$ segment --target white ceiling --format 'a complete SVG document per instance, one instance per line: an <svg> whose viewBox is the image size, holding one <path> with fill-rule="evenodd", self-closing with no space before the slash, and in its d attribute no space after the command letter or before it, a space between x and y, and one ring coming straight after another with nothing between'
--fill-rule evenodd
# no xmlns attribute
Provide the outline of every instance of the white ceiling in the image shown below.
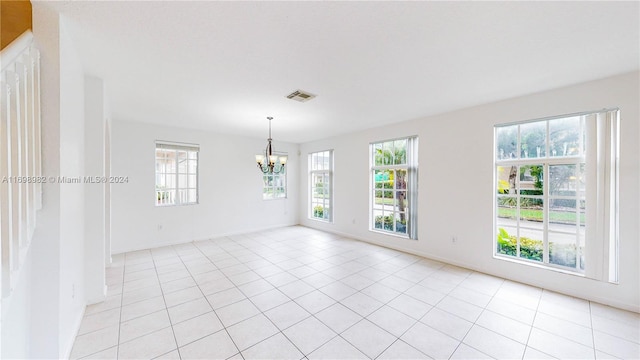
<svg viewBox="0 0 640 360"><path fill-rule="evenodd" d="M640 2L169 2L71 2L47 3L70 20L65 24L76 45L86 72L104 78L113 118L240 134L266 138L268 124L265 116L273 116L273 139L299 143L363 129L426 116L640 69ZM297 88L319 95L313 100L303 104L284 97Z"/></svg>

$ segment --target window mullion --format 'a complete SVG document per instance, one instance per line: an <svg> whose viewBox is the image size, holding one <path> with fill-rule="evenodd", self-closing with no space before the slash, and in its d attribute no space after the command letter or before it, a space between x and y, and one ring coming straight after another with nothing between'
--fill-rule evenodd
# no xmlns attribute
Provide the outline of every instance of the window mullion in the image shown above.
<svg viewBox="0 0 640 360"><path fill-rule="evenodd" d="M520 230L521 226L521 201L520 178L520 171L521 171L519 166L517 166L516 169L515 190L516 194L516 257L520 259L521 242L520 238L521 238Z"/></svg>
<svg viewBox="0 0 640 360"><path fill-rule="evenodd" d="M581 163L585 161L585 158L582 156L568 156L564 157L550 157L530 158L522 159L504 160L500 160L495 162L496 166L500 166L505 167L510 166L533 165L543 162L553 165L563 164L570 163Z"/></svg>
<svg viewBox="0 0 640 360"><path fill-rule="evenodd" d="M549 189L550 185L549 180L549 159L551 158L550 137L550 125L549 121L545 121L545 130L546 134L545 141L545 149L546 163L544 164L543 181L543 264L549 264L550 260L549 251L549 217L550 213L549 194Z"/></svg>
<svg viewBox="0 0 640 360"><path fill-rule="evenodd" d="M601 222L597 220L605 218L600 212L602 202L600 185L604 176L604 169L601 169L601 163L597 161L599 157L598 150L601 147L599 143L601 139L599 126L596 115L590 115L591 118L586 127L587 143L585 175L587 179L586 188L586 202L591 205L586 208L586 212L587 224L594 224L586 234L585 262L590 265L585 268L585 274L589 277L599 279L602 277L602 261L601 246L602 227Z"/></svg>
<svg viewBox="0 0 640 360"><path fill-rule="evenodd" d="M551 157L550 154L551 149L550 146L550 126L549 121L546 121L545 124L546 125L545 128L546 135L545 140L545 156L546 158L550 158Z"/></svg>
<svg viewBox="0 0 640 360"><path fill-rule="evenodd" d="M549 264L549 231L549 188L549 164L545 163L543 166L543 231L543 263Z"/></svg>
<svg viewBox="0 0 640 360"><path fill-rule="evenodd" d="M370 198L370 225L372 222L374 230L375 228L375 212L376 190L375 175L375 171L373 168L370 170L370 174L369 176L371 185ZM375 156L372 150L372 156ZM373 149L372 145L371 148Z"/></svg>
<svg viewBox="0 0 640 360"><path fill-rule="evenodd" d="M580 228L582 222L580 216L580 198L579 183L580 165L578 164L575 168L574 178L575 176L574 187L576 188L575 197L575 201L576 205L575 209L576 223L576 238L575 242L576 250L576 270L580 270L581 266L581 254L580 245L581 237Z"/></svg>
<svg viewBox="0 0 640 360"><path fill-rule="evenodd" d="M174 153L175 155L174 159L175 163L175 184L174 182L175 188L175 197L174 202L176 205L180 205L181 203L180 193L179 174L178 149L177 151L176 149Z"/></svg>

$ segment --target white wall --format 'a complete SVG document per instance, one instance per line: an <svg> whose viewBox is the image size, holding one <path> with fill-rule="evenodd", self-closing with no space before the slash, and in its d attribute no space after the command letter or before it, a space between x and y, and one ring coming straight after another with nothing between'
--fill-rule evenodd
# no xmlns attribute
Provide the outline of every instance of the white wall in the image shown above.
<svg viewBox="0 0 640 360"><path fill-rule="evenodd" d="M2 300L2 347L0 355L1 359L15 359L26 358L29 353L29 337L25 335L28 334L30 330L31 312L30 314L31 302L31 264L33 256L29 254L22 265L17 283L11 295Z"/></svg>
<svg viewBox="0 0 640 360"><path fill-rule="evenodd" d="M639 184L639 73L628 74L434 116L300 145L303 160L310 152L333 149L335 162L334 209L334 223L328 224L308 219L308 193L306 180L300 181L305 185L300 194L301 224L316 228L340 233L364 240L407 251L487 273L635 311L640 311L640 255L638 227L640 216L638 208ZM493 141L493 126L497 124L600 109L617 107L621 109L620 210L620 283L617 285L493 258ZM415 241L383 235L369 231L369 172L368 143L408 135L419 135L419 240ZM300 169L300 179L307 179L307 164L305 159ZM457 243L450 241L453 235L457 235Z"/></svg>
<svg viewBox="0 0 640 360"><path fill-rule="evenodd" d="M84 205L85 185L81 183L60 184L60 269L59 347L59 357L68 357L86 305L84 273L85 269L84 255L85 225ZM60 175L67 177L80 177L85 175L84 166L84 72L75 48L65 30L66 19L62 16L60 24Z"/></svg>
<svg viewBox="0 0 640 360"><path fill-rule="evenodd" d="M113 176L126 176L130 181L126 184L111 184L112 252L117 253L209 238L228 234L243 233L273 227L298 224L298 145L274 142L274 151L289 153L288 199L262 201L262 176L256 167L254 155L264 150L266 139L257 139L177 128L159 126L136 122L114 120L111 125L111 171ZM163 207L155 207L155 140L199 144L199 204L195 205Z"/></svg>

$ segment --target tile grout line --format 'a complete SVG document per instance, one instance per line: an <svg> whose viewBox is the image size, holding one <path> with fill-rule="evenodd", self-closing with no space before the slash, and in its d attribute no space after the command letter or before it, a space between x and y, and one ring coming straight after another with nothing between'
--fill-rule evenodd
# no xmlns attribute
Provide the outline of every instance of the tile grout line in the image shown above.
<svg viewBox="0 0 640 360"><path fill-rule="evenodd" d="M191 271L180 254L176 252L176 255L191 277L196 285L193 287L198 287L198 289L211 308L211 312L213 312L218 320L222 326L222 329L217 331L212 334L207 334L188 343L183 345L183 347L196 342L216 333L223 330L227 333L227 335L234 345L238 351L238 353L231 356L239 354L241 355L238 347L233 339L228 332L226 327L205 295L201 288L201 284L196 281ZM191 242L192 246L210 262L216 269L215 271L220 271L220 269L200 248L195 242ZM182 321L182 322L191 320L205 314L201 314L195 317ZM206 242L212 242L212 239L207 239ZM180 346L178 346L178 351L180 355ZM221 249L223 250L228 254L227 250ZM226 276L222 271L220 272ZM190 301L184 302L186 303ZM175 331L174 334L175 337ZM176 342L177 345L177 339Z"/></svg>
<svg viewBox="0 0 640 360"><path fill-rule="evenodd" d="M314 314L310 313L305 308L301 307L306 312L308 312L310 316L304 318L297 322L282 330L266 315L264 311L257 307L250 297L247 296L247 300L249 300L254 306L260 310L260 314L267 318L278 331L284 337L303 355L303 358L307 358L307 356L318 349L326 344L339 335L337 334L326 341L313 350L308 354L303 351L284 333L284 330L288 329L312 317L321 323L326 326L325 324L314 316ZM296 280L277 286L270 282L259 274L257 275L267 282L275 288L268 290L264 292L275 290L282 294L289 299L289 301L294 303L298 306L300 306L295 300L295 299L284 293L279 289L281 286L285 286L292 283L296 281L302 281L315 289L308 293L315 291L319 291L322 293L319 289L312 285L307 283L303 279L307 277L300 278L300 277L290 273L290 270L296 269L303 266L308 266L307 264L301 263L301 265L290 269L284 269L276 264L278 264L290 260L284 260L280 262L274 263L263 257L261 257L265 260L269 262L283 270L282 272L290 275L296 278ZM249 347L250 348L257 345L262 342L276 335L277 333L270 337L259 342ZM266 311L269 311L283 304L278 305ZM237 245L242 246L251 251L243 245L239 244ZM316 270L316 273L321 273L321 272ZM305 294L298 297L297 298L307 295ZM244 294L241 289L237 289L240 291ZM335 333L331 328L328 329ZM261 294L256 294L253 296L257 296ZM281 254L283 252L278 252Z"/></svg>
<svg viewBox="0 0 640 360"><path fill-rule="evenodd" d="M450 295L454 290L460 287L466 290L474 291L476 290L471 289L461 286L463 282L469 278L472 274L477 272L469 270L469 273L465 276L463 280L461 281L445 294L439 301L432 305L414 297L406 293L408 291L416 286L421 286L426 287L420 284L432 275L432 274L441 270L444 271L443 268L449 264L443 263L444 264L433 271L433 272L426 276L418 282L414 282L410 280L403 278L405 280L412 282L414 285L410 287L385 304L386 305L401 295L404 295L421 302L431 306L431 307L427 313L416 320L414 324L404 331L402 335L398 336L396 340L380 354L377 356L379 356L396 342L399 340L403 342L411 347L424 354L422 351L409 344L408 344L400 338L419 323L432 329L458 342L458 344L452 353L450 357L457 351L458 347L462 344L464 339L473 326L476 325L477 318L472 324L472 325L464 336L459 340L448 334L443 332L439 329L434 328L420 321L434 309L437 309L457 318L467 321L469 321L455 314L453 314L443 309L437 308L437 305L443 301L446 297L450 296L453 298L471 305L479 307L478 305L468 302L462 299L458 299L457 297ZM393 275L399 271L419 262L420 260L408 265L397 271L392 274ZM482 310L478 318L480 317L482 313L486 310L486 305ZM474 350L484 354L483 352L479 350L474 348ZM440 291L430 289L428 290L435 291L440 293ZM495 294L491 296L492 300ZM466 346L472 347L466 344ZM412 316L408 315L414 319Z"/></svg>
<svg viewBox="0 0 640 360"><path fill-rule="evenodd" d="M200 287L201 284L196 282L198 288L207 302L218 319L223 327L223 329L238 351L238 353L231 356L240 355L244 359L242 352L229 332L226 325L222 321L207 297L204 293ZM230 280L227 274L222 271L222 268L219 268L202 250L194 241L195 248L218 270L223 274L226 279L230 282L237 288L237 285ZM237 261L237 258L224 249L223 250L233 258ZM213 239L207 239L208 242L214 242ZM191 272L185 263L187 270L191 275ZM184 263L181 257L181 261ZM230 325L232 326L236 324ZM227 238L229 237L224 237Z"/></svg>
<svg viewBox="0 0 640 360"><path fill-rule="evenodd" d="M341 280L347 277L357 274L361 272L372 268L372 266L360 263L366 267L358 271L340 279L337 279L331 276L326 274L322 271L320 272L334 280L333 282L326 285L322 287L323 288L327 286L337 282L344 285L349 287L356 291L354 294L350 295L345 298L341 300L337 300L333 298L329 295L325 293L319 288L314 288L330 298L335 301L335 303L311 315L313 317L322 324L337 334L326 342L322 344L310 353L310 354L316 351L334 339L339 337L358 351L367 357L370 357L365 354L356 346L343 336L341 335L364 320L371 322L375 327L381 328L376 324L367 319L367 317L374 313L394 299L401 295L400 293L391 299L386 303L382 303L382 305L366 316L361 315L341 302L341 301L354 295L357 293L361 293L363 295L371 298L378 301L380 301L364 293L360 290L354 288L342 282ZM351 325L339 333L336 332L329 326L316 316L316 315L332 306L336 304L343 306L359 316L363 318ZM387 275L381 279L366 287L367 288L372 285L377 284L382 280L390 277L394 273L387 273ZM347 262L343 262L342 264L338 265L333 264L332 268L335 267L346 264ZM348 261L348 262L357 261L357 260L352 259ZM387 349L385 348L378 356L383 353ZM396 337L396 339L392 344L400 338ZM388 333L385 329L381 329L387 333ZM395 335L391 334L390 335L395 337ZM381 284L379 285L386 286Z"/></svg>
<svg viewBox="0 0 640 360"><path fill-rule="evenodd" d="M541 296L539 304L535 314L534 321L539 312L547 316L552 317L556 320L561 321L567 322L574 326L580 326L578 327L588 328L588 327L576 322L569 320L559 318L555 315L549 314L543 311L539 311L539 307L542 302L542 295L544 295L544 292L550 292L555 293L554 291L541 288ZM573 339L568 338L563 335L559 334L555 334L543 329L536 327L532 324L532 332L534 328L536 329L555 336L560 337L566 341L580 346L589 347L589 346L582 343ZM587 301L589 305L589 311L587 312L577 311L583 313L589 314L589 320L590 324L592 324L591 307L591 302L588 300L572 297L574 296L564 295L568 297ZM592 336L592 340L593 342L591 348L593 349L595 355L595 342L593 338L594 334L593 333L594 331L592 325L590 328ZM542 351L536 348L532 348L541 352L551 356L544 351ZM566 306L556 303L554 304L559 306L564 307Z"/></svg>
<svg viewBox="0 0 640 360"><path fill-rule="evenodd" d="M393 334L391 335L397 338L379 354L375 357L378 358L383 354L394 344L399 341L403 342L420 353L424 354L426 356L431 357L418 349L402 340L401 338L409 331L418 323L420 323L420 319L417 319L398 310L388 304L402 295L404 295L421 302L432 307L421 317L421 318L427 315L435 306L427 303L419 299L417 299L406 293L408 291L416 286L418 286L420 282L425 281L429 274L422 279L418 282L414 282L410 280L402 278L403 280L412 282L412 286L402 292L395 289L391 289L399 292L400 293L385 303L378 309L377 309L366 317L364 318L376 325L376 326L381 327L372 321L367 318L382 308L382 307L387 306L406 315L416 321L409 327L399 336ZM384 278L374 283L376 284L392 275L398 277L395 274L400 271L407 268L412 265L419 262L419 260L406 266ZM440 270L443 266L442 266L437 269ZM387 286L383 284L379 285ZM382 330L386 331L385 329Z"/></svg>
<svg viewBox="0 0 640 360"><path fill-rule="evenodd" d="M246 297L246 300L249 300L252 304L255 307L260 311L260 315L263 315L266 319L270 321L273 326L279 331L275 334L267 338L262 340L257 343L252 345L246 349L240 351L240 355L244 358L244 355L242 355L242 351L246 350L257 345L270 338L278 334L279 333L289 341L303 356L303 358L305 358L312 353L306 354L284 333L284 330L281 330L260 308L256 306L256 305L243 291L239 289L237 285L236 284L236 288ZM256 274L261 277L260 278L268 283L272 286L274 286L274 289L272 289L265 291L277 290L281 293L291 301L295 303L299 306L301 306L300 305L296 303L294 299L293 299L289 296L281 291L279 289L280 286L285 286L289 284L294 282L294 281L278 286L276 286L272 283L267 280L259 274ZM314 317L314 314L308 313L311 315L293 324L286 328L288 329L304 321L310 317ZM283 269L283 273L286 273L291 275L295 277L299 280L303 280L294 275L290 274L288 270ZM275 266L279 263L274 263L270 261L263 257L260 258L262 258ZM246 247L242 245L238 244L240 246L241 246L255 254L254 252L250 250ZM312 352L323 346L326 343L323 343L317 348L312 351ZM249 319L244 319L236 324L238 324ZM229 254L233 257L237 260L238 260L236 256ZM314 287L314 291L318 291L320 290ZM327 342L331 341L335 336L330 339ZM259 314L257 314L249 318L257 316ZM228 279L230 281L235 285L232 280ZM233 241L237 243L238 242L232 239L232 241ZM288 261L289 260L285 260L281 262ZM260 295L258 294L253 295L255 296ZM276 308L277 307L281 305L279 305L272 309ZM307 310L303 308L304 310L308 312ZM272 310L268 309L267 311ZM263 292L259 294L265 293ZM239 300L242 301L244 300Z"/></svg>
<svg viewBox="0 0 640 360"><path fill-rule="evenodd" d="M171 328L172 334L176 345L176 349L175 350L178 351L178 355L180 359L182 358L180 354L178 344L173 327L169 313L168 308L165 297L165 294L161 284L162 284L160 280L159 275L157 271L156 261L153 255L153 251L150 251L151 261L152 259L153 264L153 268L156 275L162 296L165 307L164 311L165 311L169 320L169 325ZM173 351L175 351L171 350L166 353L169 353ZM161 356L165 354L163 354L158 355ZM163 329L158 329L161 330Z"/></svg>
<svg viewBox="0 0 640 360"><path fill-rule="evenodd" d="M530 327L526 342L524 343L518 341L508 337L504 337L517 343L519 343L525 346L522 358L524 358L526 351L529 346L529 342L531 334L534 328L534 324L542 298L542 294L545 289L539 288L541 290L538 299L536 307L534 311L534 317L532 321L531 325L529 325L520 321L499 313L494 312L490 310L485 307L478 318L486 311L502 316L519 323L528 325ZM474 324L480 327L489 331L496 332L485 327L474 322ZM478 351L483 352L467 344L464 344ZM534 350L539 351L547 355L552 356L537 349ZM500 288L505 284L504 278ZM492 300L495 296L500 289L492 296ZM504 300L510 303L512 301Z"/></svg>
<svg viewBox="0 0 640 360"><path fill-rule="evenodd" d="M467 346L481 353L491 357L491 356L463 342L465 340L474 325L475 327L477 321L486 309L486 306L485 306L469 328L465 334L460 340L453 338L459 342L449 357L450 359L456 352L462 343ZM441 299L434 305L432 309L437 307L438 303L439 304L456 289L475 272L471 271L462 281L455 286ZM440 310L452 315L460 318L467 321L467 320L449 312L443 309L437 308ZM452 338L454 337L444 333L438 329L436 329L426 324L425 325ZM471 305L477 306L477 305L469 303L463 300L458 299L458 300L462 301ZM495 294L491 296L492 300ZM455 296L451 296L456 299L457 299ZM501 285L505 282L502 282L501 284Z"/></svg>
<svg viewBox="0 0 640 360"><path fill-rule="evenodd" d="M120 321L118 321L118 339L116 345L110 346L106 348L98 350L88 354L82 356L78 359L85 359L100 352L107 350L113 347L116 347L116 357L119 349L119 337ZM83 320L88 316L99 314L103 312L110 311L118 309L120 310L120 316L121 314L121 305L120 308L116 307L109 309L105 309L92 314L86 314L83 316ZM90 334L108 328L106 327L98 329L80 335L76 335L74 339L74 345L75 347L75 342L79 336ZM115 294L111 296L120 295L121 297L121 303L122 301L123 291L119 294ZM123 266L123 280L122 285L124 288L124 263Z"/></svg>
<svg viewBox="0 0 640 360"><path fill-rule="evenodd" d="M335 332L335 331L315 315L336 304L343 306L356 314L362 318L339 333L336 333L337 335L318 347L313 351L316 351L327 343L331 341L337 337L339 337L358 351L362 353L360 349L343 336L342 334L355 326L364 320L366 320L371 323L378 328L396 338L391 344L380 352L376 357L377 358L382 354L392 345L397 341L400 340L400 337L390 333L375 323L368 319L368 317L379 310L404 293L394 289L390 288L390 289L398 292L398 294L386 302L381 302L382 305L367 315L363 316L353 310L341 302L343 300L352 296L356 293L360 293L365 296L369 297L377 301L380 301L360 291L376 284L387 287L389 287L379 282L393 275L399 271L408 267L417 262L417 261L400 268L392 273L387 273L387 275L380 279L374 282L368 286L360 290L354 288L342 282L342 280L346 278L372 268L372 265L368 265L361 263L359 264L365 265L365 268L351 274L340 279L333 278L335 281L323 287L323 288L337 282L349 287L356 291L354 294L350 295L345 298L341 300L337 300L329 295L323 292L320 288L316 288L317 291L319 291L335 301L336 303L319 311L315 314L311 314L311 316L317 319L321 323L326 326L330 329ZM352 259L347 262L357 261L357 259ZM400 255L391 258L384 261L385 262L390 260ZM406 279L402 279L406 281L411 281ZM412 318L417 322L420 320L415 320L415 318ZM405 331L405 332L409 330L413 325L412 326ZM346 264L345 262L340 265ZM415 286L417 283L412 284ZM363 353L367 357L369 356ZM417 351L422 352L416 349ZM326 275L330 277L332 276ZM421 300L415 299L419 301Z"/></svg>
<svg viewBox="0 0 640 360"><path fill-rule="evenodd" d="M529 348L529 343L531 339L531 336L533 332L535 321L538 315L538 312L544 291L545 290L541 289L540 293L534 314L534 315L526 342L525 347L525 354L523 354L523 358L526 353L527 348ZM551 355L534 348L531 348L546 354L550 356L552 356Z"/></svg>
<svg viewBox="0 0 640 360"><path fill-rule="evenodd" d="M589 303L589 310L591 330L591 335L593 347L593 351L594 359L597 359L597 355L595 337L595 330L593 325L593 321L592 304L590 300Z"/></svg>
<svg viewBox="0 0 640 360"><path fill-rule="evenodd" d="M250 297L247 297L247 301L248 300L259 310L261 315L262 315L266 318L273 324L275 328L279 330L279 333L281 333L298 351L306 357L307 356L320 348L337 337L340 337L340 334L337 333L323 322L315 316L315 314L310 313L310 316L303 319L294 324L290 325L287 329L290 328L295 325L304 321L310 317L312 317L328 328L337 335L332 337L325 342L321 344L313 350L308 354L306 354L294 343L286 335L283 330L280 330L276 325L269 317L265 315L264 311L261 310L257 307L253 301L251 301ZM290 270L291 270L304 266L308 266L305 264L300 265L300 266L286 270L281 268L283 272L293 276L294 277L298 279L294 281L300 280L304 282L305 277L301 278L297 276L290 273ZM294 299L293 299L289 296L286 294L282 293L283 292L279 290L279 286L278 286L273 289L266 291L277 290L290 300L291 301L297 304ZM327 296L333 300L336 301L336 304L340 302L332 298L328 295L321 291L320 288L316 288L315 286L311 285L314 289L313 291L318 291L326 296ZM339 280L332 277L328 275L321 271L317 272L318 273L322 273L326 276L329 276L333 280L330 284L324 285L327 286L335 282L339 282ZM279 267L278 263L274 263L264 258L263 259L273 264L274 265ZM251 346L252 347L266 340L267 339L264 339L259 342ZM261 277L261 278L269 283L269 281L267 280L259 274L257 275ZM331 306L333 306L333 304L317 312L316 313L316 314ZM252 252L252 251L247 248L243 245L241 244L237 244L239 245ZM349 343L347 340L343 338L346 342L353 346L353 344ZM332 263L332 267L339 266ZM238 259L234 255L230 255L233 256L237 261ZM238 289L241 292L246 296L242 290ZM281 285L281 286L285 286L290 283ZM282 262L289 261L287 260L283 260ZM230 240L232 240L237 243L238 242L232 239ZM256 296L260 294L257 294L253 296ZM271 336L271 337L275 336L275 334ZM232 283L234 282L229 279ZM301 297L305 295L301 295L300 297ZM267 311L268 311L272 309L268 309ZM357 349L358 348L354 346L354 348L356 348ZM238 287L236 284L236 288ZM305 311L307 310L303 308ZM273 285L272 283L269 284ZM256 314L254 317L257 316ZM354 326L355 324L351 325ZM244 321L248 319L243 320ZM360 351L359 348L358 351ZM354 260L349 260L352 261Z"/></svg>
<svg viewBox="0 0 640 360"><path fill-rule="evenodd" d="M360 352L362 352L358 347L353 344L341 335L364 320L366 320L381 330L395 338L393 342L379 353L375 358L380 356L390 347L399 340L402 341L401 337L418 323L421 320L410 316L409 317L416 321L399 336L390 333L386 330L382 328L377 324L369 319L369 316L376 312L396 299L403 295L407 296L420 302L424 303L422 300L413 298L413 297L405 292L419 284L413 281L396 275L398 272L406 269L412 265L417 263L421 260L416 260L415 262L409 263L390 273L386 271L377 269L372 265L361 264L365 265L366 267L358 271L340 279L335 279L335 281L348 286L350 286L342 282L342 279L359 273L372 268L375 270L386 273L386 275L368 286L360 290L356 289L356 293L360 293L377 301L380 301L361 291L375 284L386 287L399 293L385 302L380 302L383 304L367 315L363 316L353 310L341 302L343 300L336 300L336 303L346 307L349 310L362 317L362 319L347 328L337 335L354 348ZM403 280L411 283L410 287L404 291L400 291L381 283L381 281L390 277L394 276ZM385 263L402 255L403 254L398 254L379 263ZM413 348L417 351L427 356L423 352L408 344L407 345ZM328 327L322 320L316 317L316 319L324 325ZM351 259L349 262L359 260L357 259ZM389 308L400 311L391 306ZM433 308L436 307L426 303L425 303ZM439 271L444 265L438 268ZM424 276L426 277L420 281L422 281L429 276ZM356 294L354 294L347 297L348 298ZM311 315L315 317L315 313ZM327 293L326 295L330 297Z"/></svg>
<svg viewBox="0 0 640 360"><path fill-rule="evenodd" d="M155 262L153 258L152 251L154 249L148 249L149 254L152 266L151 268L147 269L139 270L132 273L140 271L149 270L154 270L157 278L157 270L155 270ZM164 310L167 310L165 302L165 308L154 311L148 314L133 317L125 321L126 322L138 319L142 317L158 313ZM126 343L133 341L142 337L150 334L156 331L164 329L169 327L163 327L163 328L155 330L133 338L126 341ZM140 302L155 298L156 297L151 297L151 298L134 302L120 307L121 313L121 319L122 321L122 309L126 306L132 305ZM121 344L120 339L120 333L118 336L118 350ZM126 274L126 268L124 268L123 273L123 279ZM127 282L123 282L123 288L122 295L124 298L124 284ZM164 301L164 295L156 296L157 297L162 296ZM120 320L119 327L123 323ZM151 276L142 279L151 278ZM161 283L158 283L159 288ZM168 353L175 350L172 350L166 353ZM129 281L135 281L134 279ZM118 357L119 355L119 349L118 351ZM140 280L139 278L135 280ZM148 286L149 288L153 286ZM137 252L142 251L138 250ZM160 356L165 355L161 354Z"/></svg>
<svg viewBox="0 0 640 360"><path fill-rule="evenodd" d="M116 358L119 359L120 355L120 336L122 320L122 313L124 298L124 287L125 283L126 265L127 256L125 253L122 259L122 284L121 293L120 312L118 322L118 334L117 347Z"/></svg>
<svg viewBox="0 0 640 360"><path fill-rule="evenodd" d="M306 358L308 354L305 354L284 332L284 330L282 330L259 308L256 305L243 291L239 289L238 285L236 285L223 271L223 273L231 283L233 283L238 290L246 297L246 299L240 300L235 303L242 301L247 300L255 307L260 311L260 315L262 315L269 320L274 327L279 331L275 334L252 345L248 348L240 351L240 355L244 358L242 351L246 350L261 343L262 342L278 334L279 333L287 339L303 356L303 358ZM292 274L290 274L288 270L283 269L277 265L279 263L274 263L259 255L257 255L264 260L270 263L274 266L276 266L283 270L282 273L286 273L296 278L297 280L292 281L288 283L278 286L276 286L261 275L256 273L260 278L268 283L272 286L274 286L274 288L265 291L254 295L255 296L259 295L268 291L277 290L281 293L291 301L297 304L291 297L279 290L279 286L285 286L289 284L299 280L304 281L303 278L300 278ZM310 317L314 317L314 314L310 314L310 316L303 319L287 327L287 329L292 327L299 323L304 321ZM242 244L238 244L236 240L228 238L232 241L238 245L255 254L256 253L251 250ZM234 254L230 254L233 258L240 262ZM321 345L312 351L312 352L323 346L325 343ZM314 291L319 291L319 289L314 287ZM248 319L246 319L236 323L238 324ZM257 314L249 318L249 319L254 317L259 314ZM327 342L331 341L335 336L330 339ZM289 260L284 260L280 262L288 261ZM254 271L251 269L247 271ZM281 306L279 305L273 308ZM299 297L304 296L303 294ZM242 264L246 266L243 262ZM267 311L272 310L268 309ZM305 311L307 310L303 308ZM320 320L316 318L316 320ZM233 324L232 326L237 324Z"/></svg>

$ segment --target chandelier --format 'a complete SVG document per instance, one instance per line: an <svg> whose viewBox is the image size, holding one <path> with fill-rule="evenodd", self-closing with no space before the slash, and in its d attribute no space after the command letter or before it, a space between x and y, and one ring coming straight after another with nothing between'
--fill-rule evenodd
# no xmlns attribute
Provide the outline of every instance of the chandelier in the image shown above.
<svg viewBox="0 0 640 360"><path fill-rule="evenodd" d="M281 156L273 155L272 147L271 128L271 123L272 117L266 117L269 121L269 134L268 143L265 150L264 154L259 154L255 155L257 166L263 174L276 174L283 173L284 171L287 160L287 156Z"/></svg>

